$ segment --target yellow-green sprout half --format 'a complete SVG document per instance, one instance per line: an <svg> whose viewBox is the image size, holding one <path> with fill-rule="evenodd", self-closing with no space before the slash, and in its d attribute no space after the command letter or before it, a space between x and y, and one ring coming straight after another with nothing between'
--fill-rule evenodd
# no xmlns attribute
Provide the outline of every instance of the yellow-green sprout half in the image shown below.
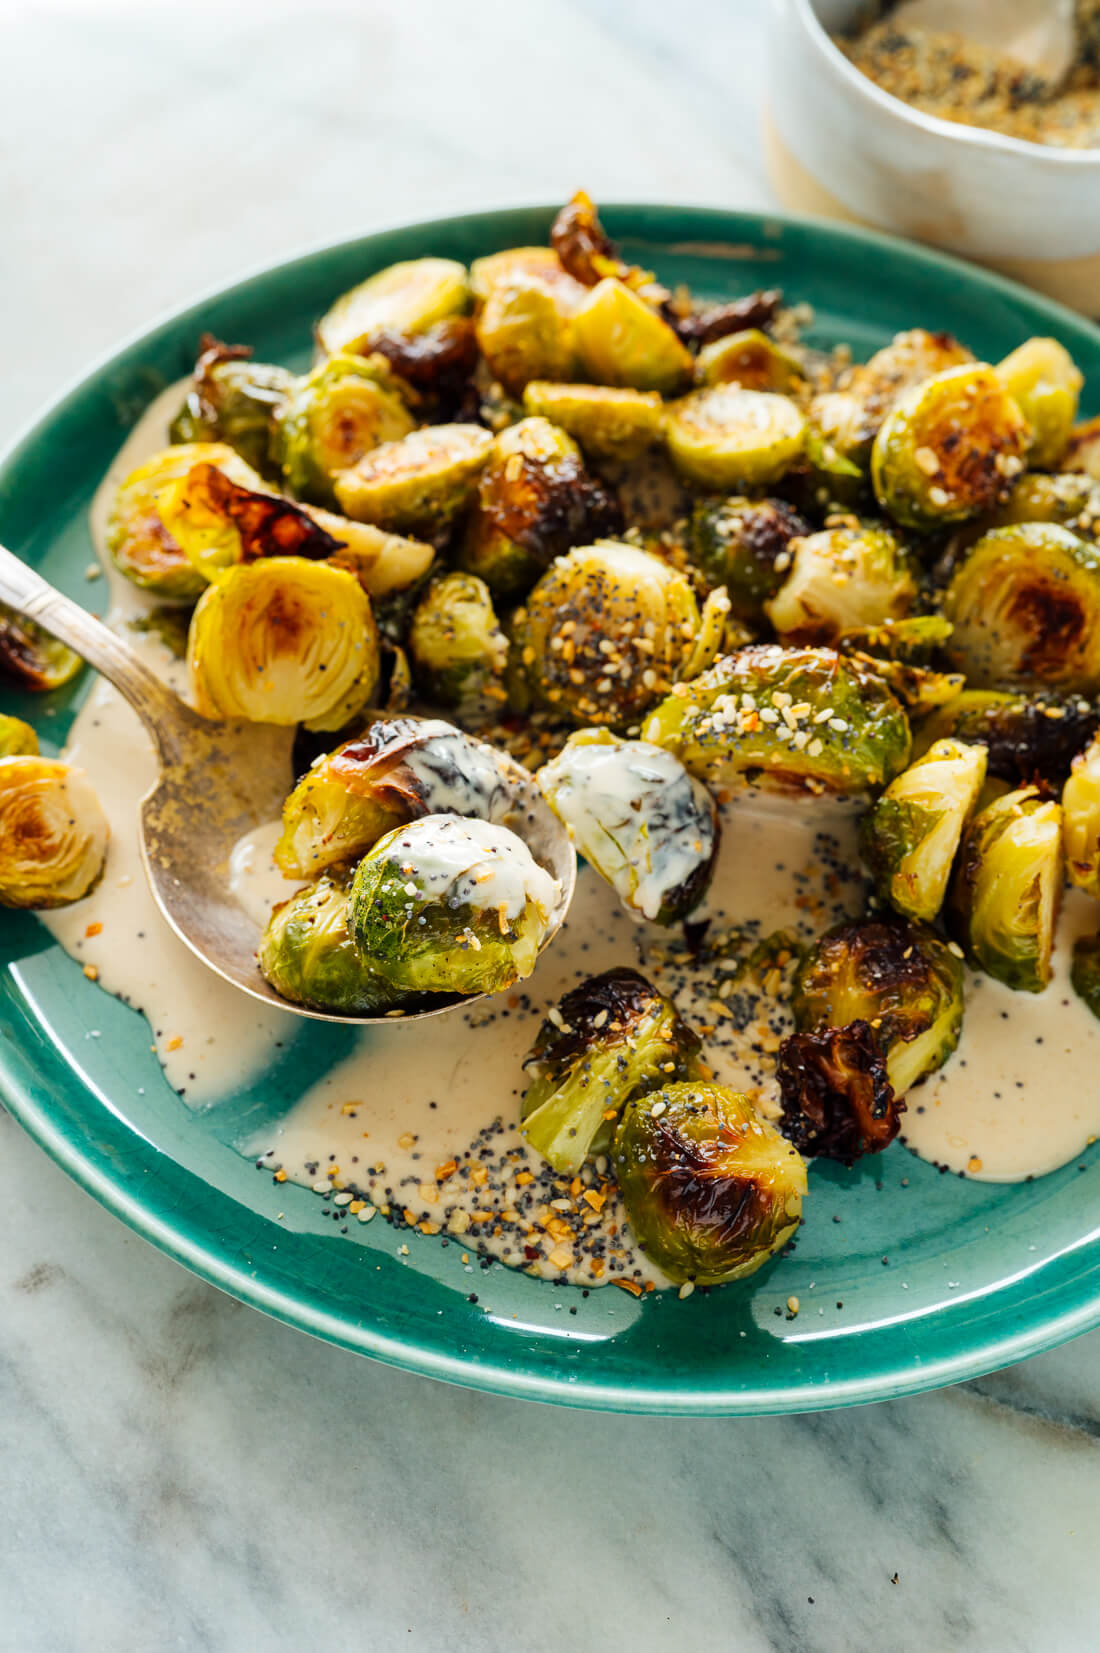
<svg viewBox="0 0 1100 1653"><path fill-rule="evenodd" d="M792 542L810 533L809 523L785 501L734 496L704 499L697 504L691 518L690 558L710 588L725 586L734 615L753 625L764 619L766 602L778 592L792 563Z"/></svg>
<svg viewBox="0 0 1100 1653"><path fill-rule="evenodd" d="M109 837L109 826L93 787L84 771L63 761L30 754L0 758L0 905L15 908L47 909L67 905L87 895L102 873Z"/></svg>
<svg viewBox="0 0 1100 1653"><path fill-rule="evenodd" d="M171 443L226 443L260 474L278 476L279 466L274 454L277 416L297 383L294 375L284 368L251 360L251 351L245 347L226 345L206 334L185 402L169 428Z"/></svg>
<svg viewBox="0 0 1100 1653"><path fill-rule="evenodd" d="M862 464L869 458L871 444L886 415L909 390L943 371L974 361L971 353L949 334L919 328L897 333L890 343L873 354L866 363L853 365L840 379L837 392L826 393L837 400L822 408L823 397L816 400L812 409L813 416L836 443L842 453Z"/></svg>
<svg viewBox="0 0 1100 1653"><path fill-rule="evenodd" d="M384 443L335 478L335 491L341 508L348 517L401 532L434 533L446 527L473 499L478 477L492 450L493 436L481 426L461 423L420 428L399 441Z"/></svg>
<svg viewBox="0 0 1100 1653"><path fill-rule="evenodd" d="M322 877L275 907L264 934L258 954L261 972L279 994L292 1002L340 1015L368 1015L382 1013L394 1004L395 996L352 940L348 928L348 898L351 879L339 869Z"/></svg>
<svg viewBox="0 0 1100 1653"><path fill-rule="evenodd" d="M789 641L834 643L846 631L905 617L918 593L912 567L895 535L885 528L869 525L858 528L836 527L793 540L791 546L792 566L781 588L763 607L779 636Z"/></svg>
<svg viewBox="0 0 1100 1653"><path fill-rule="evenodd" d="M795 358L759 329L745 329L717 339L700 350L696 363L696 378L700 384L710 386L727 383L735 383L746 389L787 393L796 387L801 377L799 364Z"/></svg>
<svg viewBox="0 0 1100 1653"><path fill-rule="evenodd" d="M20 688L39 693L46 693L61 687L73 679L83 668L84 660L33 620L5 604L0 602L0 675L14 681Z"/></svg>
<svg viewBox="0 0 1100 1653"><path fill-rule="evenodd" d="M288 487L299 497L327 506L334 504L333 479L379 445L401 439L413 430L415 422L400 397L390 367L383 357L339 353L318 364L295 388L280 417L280 448L283 474Z"/></svg>
<svg viewBox="0 0 1100 1653"><path fill-rule="evenodd" d="M1044 468L1056 465L1067 448L1076 416L1083 377L1067 350L1057 340L1047 337L1032 337L1019 346L997 365L996 372L1005 388L1018 404L1032 432L1027 459L1031 465Z"/></svg>
<svg viewBox="0 0 1100 1653"><path fill-rule="evenodd" d="M897 911L910 918L931 922L942 907L956 851L967 821L975 807L986 776L987 749L946 738L935 743L926 754L897 776L880 796L862 823L862 854L883 893Z"/></svg>
<svg viewBox="0 0 1100 1653"><path fill-rule="evenodd" d="M1050 523L1027 523L992 531L977 541L956 571L944 596L943 609L954 628L946 651L974 688L1053 688L1065 692L1092 693L1100 688L1100 550L1066 529Z"/></svg>
<svg viewBox="0 0 1100 1653"><path fill-rule="evenodd" d="M668 408L665 431L669 452L676 469L692 483L719 489L766 486L782 478L803 452L808 428L805 416L791 399L775 393L743 389L733 384L697 390Z"/></svg>
<svg viewBox="0 0 1100 1653"><path fill-rule="evenodd" d="M601 384L672 394L691 382L694 364L691 354L670 325L643 299L621 280L609 276L592 288L574 316L574 336L577 350L586 375Z"/></svg>
<svg viewBox="0 0 1100 1653"><path fill-rule="evenodd" d="M479 577L459 571L450 571L432 582L418 604L409 627L408 647L417 685L427 699L457 709L466 720L500 714L506 700L504 679L508 658L508 641L500 627L488 587Z"/></svg>
<svg viewBox="0 0 1100 1653"><path fill-rule="evenodd" d="M477 342L491 374L513 395L519 396L532 379L568 380L575 377L576 350L573 318L577 302L572 290L585 291L570 280L568 288L533 273L493 285L476 320Z"/></svg>
<svg viewBox="0 0 1100 1653"><path fill-rule="evenodd" d="M0 758L39 754L39 744L36 732L29 724L14 716L0 713Z"/></svg>
<svg viewBox="0 0 1100 1653"><path fill-rule="evenodd" d="M524 407L529 414L542 417L569 433L580 445L588 457L597 460L628 460L637 457L662 438L664 405L659 393L611 386L559 383L543 380L532 380L526 384L523 394Z"/></svg>
<svg viewBox="0 0 1100 1653"><path fill-rule="evenodd" d="M1041 992L1050 981L1054 931L1063 883L1063 827L1061 806L1029 786L1002 796L972 819L964 836L950 893L948 911L952 929L973 964L1017 991Z"/></svg>
<svg viewBox="0 0 1100 1653"><path fill-rule="evenodd" d="M249 490L263 491L263 480L232 447L222 443L195 442L176 445L156 453L127 477L116 493L107 522L106 547L116 567L135 584L166 600L188 601L200 595L207 582L206 576L190 559L163 520L159 506L197 465L214 466L233 482Z"/></svg>
<svg viewBox="0 0 1100 1653"><path fill-rule="evenodd" d="M317 340L322 351L330 356L342 351L356 352L369 345L370 335L384 328L409 333L419 332L448 317L464 313L470 306L470 293L465 266L453 260L431 257L392 264L341 296L316 326Z"/></svg>
<svg viewBox="0 0 1100 1653"><path fill-rule="evenodd" d="M1070 776L1064 786L1062 796L1064 816L1064 843L1068 876L1071 883L1100 899L1100 738L1095 737L1087 749L1074 759Z"/></svg>
<svg viewBox="0 0 1100 1653"><path fill-rule="evenodd" d="M380 675L378 637L368 598L352 573L297 557L274 557L230 568L206 589L193 614L189 636L188 659L196 706L206 716L288 725L304 722L317 729L339 729L369 702Z"/></svg>

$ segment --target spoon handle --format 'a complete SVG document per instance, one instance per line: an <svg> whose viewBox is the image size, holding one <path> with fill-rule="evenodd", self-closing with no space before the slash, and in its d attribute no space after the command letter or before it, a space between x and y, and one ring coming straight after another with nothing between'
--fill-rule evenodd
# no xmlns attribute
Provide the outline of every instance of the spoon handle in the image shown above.
<svg viewBox="0 0 1100 1653"><path fill-rule="evenodd" d="M113 631L69 598L54 588L13 553L0 545L0 601L37 623L92 665L120 691L139 714L158 747L163 767L173 761L186 741L194 714L173 691L163 684Z"/></svg>

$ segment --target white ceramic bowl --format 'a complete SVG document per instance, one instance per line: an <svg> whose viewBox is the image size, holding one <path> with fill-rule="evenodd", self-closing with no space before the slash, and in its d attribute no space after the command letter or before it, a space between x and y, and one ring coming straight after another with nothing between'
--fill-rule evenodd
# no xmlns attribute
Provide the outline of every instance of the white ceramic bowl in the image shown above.
<svg viewBox="0 0 1100 1653"><path fill-rule="evenodd" d="M848 24L861 9L860 0L772 0L770 97L765 119L765 141L772 184L783 204L796 210L867 224L927 242L991 266L1088 313L1100 314L1100 150L1067 150L1044 147L925 115L879 89L849 63L828 36Z"/></svg>

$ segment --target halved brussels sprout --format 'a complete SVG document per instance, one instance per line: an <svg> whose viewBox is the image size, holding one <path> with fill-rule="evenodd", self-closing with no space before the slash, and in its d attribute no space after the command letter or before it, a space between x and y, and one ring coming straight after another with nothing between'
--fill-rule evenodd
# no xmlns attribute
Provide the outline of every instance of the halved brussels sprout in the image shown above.
<svg viewBox="0 0 1100 1653"><path fill-rule="evenodd" d="M394 993L351 939L348 928L349 877L342 871L325 875L274 908L262 939L258 956L261 972L281 996L295 1003L341 1015L369 1015L384 1012L396 1003Z"/></svg>
<svg viewBox="0 0 1100 1653"><path fill-rule="evenodd" d="M157 510L163 526L206 582L217 579L229 566L271 556L298 556L321 560L339 552L342 543L322 528L308 511L280 495L240 486L215 465L204 462L194 465L181 479L164 484L158 495Z"/></svg>
<svg viewBox="0 0 1100 1653"><path fill-rule="evenodd" d="M905 617L917 594L917 584L910 562L895 535L886 528L868 524L859 528L835 527L797 539L791 544L792 566L781 588L764 606L771 623L785 641L833 643L846 631L876 622Z"/></svg>
<svg viewBox="0 0 1100 1653"><path fill-rule="evenodd" d="M315 329L321 350L330 356L342 351L358 352L374 332L387 327L412 334L469 309L470 293L465 266L455 261L441 258L425 258L392 264L339 297Z"/></svg>
<svg viewBox="0 0 1100 1653"><path fill-rule="evenodd" d="M934 742L947 736L987 746L989 774L1011 782L1015 786L1041 781L1059 786L1067 779L1073 759L1100 726L1100 714L1096 707L1076 698L1064 702L1010 693L966 689L948 704L925 718L914 728L914 757L922 756Z"/></svg>
<svg viewBox="0 0 1100 1653"><path fill-rule="evenodd" d="M963 968L956 951L932 930L897 919L864 919L841 923L823 934L804 958L797 972L791 1006L798 1032L820 1033L860 1022L869 1024L885 1057L888 1077L895 1092L901 1097L920 1080L943 1065L958 1043L963 1017Z"/></svg>
<svg viewBox="0 0 1100 1653"><path fill-rule="evenodd" d="M819 400L814 405L814 415L831 434L844 455L863 463L869 456L871 444L886 415L909 390L944 371L973 361L972 353L946 332L931 332L920 328L898 333L888 345L875 352L866 363L854 365L840 378L837 395L846 399L823 414Z"/></svg>
<svg viewBox="0 0 1100 1653"><path fill-rule="evenodd" d="M283 474L288 487L298 496L326 506L335 503L333 484L336 474L355 465L365 454L385 443L398 441L413 430L415 422L402 400L387 362L382 356L359 356L344 351L322 361L300 381L286 403L279 420L279 448Z"/></svg>
<svg viewBox="0 0 1100 1653"><path fill-rule="evenodd" d="M692 561L704 575L710 587L725 586L734 615L751 623L764 619L764 604L778 592L790 566L792 541L811 532L809 522L784 501L733 496L725 499L699 501L692 513L690 551Z"/></svg>
<svg viewBox="0 0 1100 1653"><path fill-rule="evenodd" d="M1015 400L1008 394L993 368L978 364L951 368L913 386L888 413L875 438L872 454L872 480L879 503L897 522L923 531L962 521L996 505L1024 466L1029 429Z"/></svg>
<svg viewBox="0 0 1100 1653"><path fill-rule="evenodd" d="M598 460L627 460L637 457L662 437L664 405L659 393L619 387L556 383L545 380L532 380L526 384L523 393L524 407L529 414L542 417L566 431L577 441L588 456Z"/></svg>
<svg viewBox="0 0 1100 1653"><path fill-rule="evenodd" d="M712 593L702 619L691 587L685 576L658 557L635 546L605 540L559 557L539 580L512 621L517 666L525 691L576 723L627 729L679 678L704 667L720 645L721 629L710 624L716 610L725 610L725 594Z"/></svg>
<svg viewBox="0 0 1100 1653"><path fill-rule="evenodd" d="M0 673L13 680L20 687L36 692L49 692L65 685L83 669L84 660L32 620L0 602Z"/></svg>
<svg viewBox="0 0 1100 1653"><path fill-rule="evenodd" d="M231 447L262 476L278 475L279 467L273 451L277 415L296 384L295 376L284 368L252 361L249 347L226 345L205 334L185 403L168 430L172 444L223 443Z"/></svg>
<svg viewBox="0 0 1100 1653"><path fill-rule="evenodd" d="M456 515L469 504L475 492L477 479L491 452L493 439L488 431L478 425L456 424L424 427L395 442L388 442L368 453L354 467L336 476L334 487L341 508L351 519L401 531L433 533L447 527Z"/></svg>
<svg viewBox="0 0 1100 1653"><path fill-rule="evenodd" d="M402 391L423 418L429 409L432 423L468 417L468 404L478 395L472 380L478 364L479 354L474 321L468 316L458 316L439 322L420 332L410 333L388 328L372 333L367 342L369 357L386 361L398 377Z"/></svg>
<svg viewBox="0 0 1100 1653"><path fill-rule="evenodd" d="M528 1142L561 1174L574 1174L588 1157L609 1147L616 1121L627 1101L678 1079L698 1078L699 1039L680 1017L672 1001L660 994L636 970L620 967L584 981L558 1001L555 1017L545 1019L523 1067L531 1077L523 1100L521 1129Z"/></svg>
<svg viewBox="0 0 1100 1653"><path fill-rule="evenodd" d="M852 646L851 639L859 632L843 635L838 641L838 646L844 654L881 679L905 710L910 718L920 718L954 701L963 690L965 679L961 673L946 673L869 653Z"/></svg>
<svg viewBox="0 0 1100 1653"><path fill-rule="evenodd" d="M1100 483L1083 473L1064 471L1053 474L1027 472L1016 479L1004 501L990 513L960 532L971 536L968 543L972 543L992 528L1007 527L1027 522L1047 522L1061 525L1088 539L1100 538Z"/></svg>
<svg viewBox="0 0 1100 1653"><path fill-rule="evenodd" d="M1080 935L1074 942L1070 979L1074 990L1094 1016L1100 1019L1100 935Z"/></svg>
<svg viewBox="0 0 1100 1653"><path fill-rule="evenodd" d="M1056 465L1067 447L1077 414L1079 393L1084 381L1082 375L1063 345L1050 337L1034 337L1024 342L997 364L996 374L1020 408L1031 430L1028 461L1037 468Z"/></svg>
<svg viewBox="0 0 1100 1653"><path fill-rule="evenodd" d="M576 350L573 315L575 306L571 295L563 292L558 284L533 276L520 276L499 285L493 285L476 321L477 340L488 368L508 392L518 396L532 379L569 380L575 376Z"/></svg>
<svg viewBox="0 0 1100 1653"><path fill-rule="evenodd" d="M342 569L296 557L274 557L226 570L203 594L191 620L188 660L196 707L206 716L288 725L303 722L317 729L339 729L370 701L379 676L378 636L368 599L354 576Z"/></svg>
<svg viewBox="0 0 1100 1653"><path fill-rule="evenodd" d="M696 907L709 886L718 849L719 829L716 805L704 786L692 777L671 753L643 741L624 741L605 729L587 729L572 735L559 755L538 769L537 780L553 810L566 825L578 851L611 886L632 916L668 925L681 919Z"/></svg>
<svg viewBox="0 0 1100 1653"><path fill-rule="evenodd" d="M944 612L954 627L946 652L974 687L1051 687L1064 691L1092 693L1100 689L1100 550L1063 528L1049 523L1027 523L989 532L974 545L954 575L943 599Z"/></svg>
<svg viewBox="0 0 1100 1653"><path fill-rule="evenodd" d="M782 1041L777 1058L776 1074L781 1096L783 1133L803 1155L827 1157L849 1165L864 1154L882 1152L897 1135L906 1104L892 1088L883 1051L869 1022L857 1020L845 1026L827 1028L820 1032L796 1032Z"/></svg>
<svg viewBox="0 0 1100 1653"><path fill-rule="evenodd" d="M0 759L15 756L38 755L39 751L38 737L34 729L24 721L12 715L0 713Z"/></svg>
<svg viewBox="0 0 1100 1653"><path fill-rule="evenodd" d="M623 1204L639 1246L672 1281L714 1285L750 1275L792 1239L801 1218L801 1201L807 1190L806 1167L793 1145L755 1113L748 1097L724 1087L695 1081L672 1084L628 1102L616 1134L611 1156Z"/></svg>
<svg viewBox="0 0 1100 1653"><path fill-rule="evenodd" d="M674 465L690 481L706 487L725 489L747 486L764 487L779 480L802 454L807 432L807 420L795 403L785 396L728 385L696 390L668 408L664 436Z"/></svg>
<svg viewBox="0 0 1100 1653"><path fill-rule="evenodd" d="M555 880L535 861L525 841L504 826L447 815L428 815L388 833L365 854L355 873L348 908L352 935L381 977L398 994L474 994L498 991L531 974L558 894Z"/></svg>
<svg viewBox="0 0 1100 1653"><path fill-rule="evenodd" d="M497 597L516 598L525 593L556 556L622 526L618 503L605 487L587 473L578 446L567 433L540 417L529 417L505 429L494 440L489 459L478 480L476 502L468 520L460 555L463 568L482 578Z"/></svg>
<svg viewBox="0 0 1100 1653"><path fill-rule="evenodd" d="M942 907L954 859L966 823L975 807L986 777L987 753L983 747L945 738L939 741L891 782L861 823L861 843L864 858L883 895L898 912L912 919L931 922Z"/></svg>
<svg viewBox="0 0 1100 1653"><path fill-rule="evenodd" d="M71 904L87 895L101 875L107 851L109 826L93 787L84 771L60 760L30 754L0 758L0 905L12 908L49 909Z"/></svg>
<svg viewBox="0 0 1100 1653"><path fill-rule="evenodd" d="M1050 981L1054 932L1064 876L1062 807L1055 801L1043 799L1035 788L1023 788L1001 797L973 818L964 836L949 897L948 912L952 930L973 965L1018 991L1041 992Z"/></svg>
<svg viewBox="0 0 1100 1653"><path fill-rule="evenodd" d="M573 319L573 340L585 373L597 383L668 394L676 392L692 381L693 358L671 327L653 307L620 280L610 276L598 282L577 309ZM564 377L547 373L531 377Z"/></svg>
<svg viewBox="0 0 1100 1653"><path fill-rule="evenodd" d="M900 704L877 673L828 649L752 645L722 658L692 683L678 685L644 722L642 737L676 753L689 771L713 785L758 785L770 790L854 795L885 785L908 761L910 746L909 724Z"/></svg>
<svg viewBox="0 0 1100 1653"><path fill-rule="evenodd" d="M555 290L562 298L567 312L571 314L586 295L586 287L567 272L553 248L546 246L509 248L477 259L470 266L470 285L476 302L483 306L494 290L533 278Z"/></svg>
<svg viewBox="0 0 1100 1653"><path fill-rule="evenodd" d="M217 468L232 482L248 490L263 491L263 480L232 447L222 443L196 442L163 449L131 473L118 489L107 521L106 548L115 566L132 582L164 599L186 601L201 595L208 580L192 562L163 521L159 507L163 496L200 464Z"/></svg>
<svg viewBox="0 0 1100 1653"><path fill-rule="evenodd" d="M1074 758L1070 775L1063 788L1062 801L1064 820L1064 845L1068 878L1072 884L1100 899L1100 739L1094 738L1088 749Z"/></svg>
<svg viewBox="0 0 1100 1653"><path fill-rule="evenodd" d="M487 584L475 576L454 570L432 581L415 610L408 633L408 646L418 686L428 699L456 709L467 719L499 713L506 700L504 677L508 659L508 641L500 627Z"/></svg>
<svg viewBox="0 0 1100 1653"><path fill-rule="evenodd" d="M745 389L789 393L801 380L800 363L760 329L753 328L729 334L703 347L696 360L695 373L697 382L706 386L734 383Z"/></svg>

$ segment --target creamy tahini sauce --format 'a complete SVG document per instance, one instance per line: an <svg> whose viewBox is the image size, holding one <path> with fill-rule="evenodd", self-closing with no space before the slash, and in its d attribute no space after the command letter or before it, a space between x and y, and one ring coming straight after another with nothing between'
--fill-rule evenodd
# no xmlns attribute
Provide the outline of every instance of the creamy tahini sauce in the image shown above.
<svg viewBox="0 0 1100 1653"><path fill-rule="evenodd" d="M531 900L547 917L560 896L560 885L535 861L526 843L509 829L487 821L437 814L420 818L404 828L394 844L399 868L407 864L409 875L408 894L413 905L423 905L423 897L480 912L502 911L507 919L519 918Z"/></svg>

